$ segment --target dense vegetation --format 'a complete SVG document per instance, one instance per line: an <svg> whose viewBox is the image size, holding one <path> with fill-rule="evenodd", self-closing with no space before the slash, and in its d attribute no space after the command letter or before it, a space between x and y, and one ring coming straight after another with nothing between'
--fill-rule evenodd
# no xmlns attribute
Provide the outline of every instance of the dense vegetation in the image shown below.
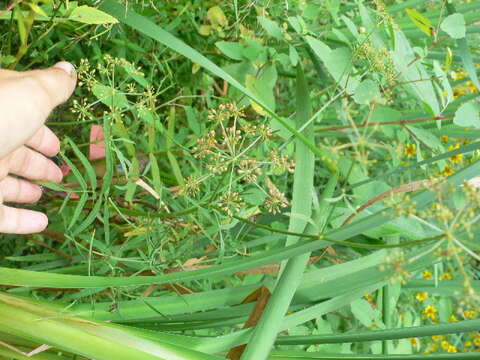
<svg viewBox="0 0 480 360"><path fill-rule="evenodd" d="M72 99L53 113L48 124L62 139L61 161L66 174L63 185L44 184L44 197L35 207L49 214L50 226L42 235L0 236L0 359L35 359L243 359L475 359L480 357L479 306L480 278L479 233L480 187L480 115L478 70L480 63L480 1L374 1L331 0L239 1L185 0L181 1L113 0L96 1L14 0L0 5L0 67L22 70L49 66L62 59L76 65L80 84Z"/></svg>

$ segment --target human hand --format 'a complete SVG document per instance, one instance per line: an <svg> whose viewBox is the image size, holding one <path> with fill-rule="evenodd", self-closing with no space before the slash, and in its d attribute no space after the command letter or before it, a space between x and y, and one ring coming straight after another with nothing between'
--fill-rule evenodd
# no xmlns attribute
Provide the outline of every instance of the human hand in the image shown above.
<svg viewBox="0 0 480 360"><path fill-rule="evenodd" d="M59 140L50 129L43 125L52 110L71 96L76 85L76 74L72 65L66 62L61 62L48 69L19 72L0 69L0 233L26 234L39 232L45 229L48 224L47 216L39 212L23 209L18 209L3 205L3 201L17 203L34 203L42 196L41 188L27 180L50 181L58 183L62 180L62 173L60 169L54 162L47 158L58 154L60 146Z"/></svg>

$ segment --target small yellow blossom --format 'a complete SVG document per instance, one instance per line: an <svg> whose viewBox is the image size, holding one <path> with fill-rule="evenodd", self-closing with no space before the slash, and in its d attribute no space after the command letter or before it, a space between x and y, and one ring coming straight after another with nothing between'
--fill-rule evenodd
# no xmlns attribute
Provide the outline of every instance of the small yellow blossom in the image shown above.
<svg viewBox="0 0 480 360"><path fill-rule="evenodd" d="M448 321L451 322L457 322L458 320L456 316L452 314L449 318Z"/></svg>
<svg viewBox="0 0 480 360"><path fill-rule="evenodd" d="M440 137L440 140L443 144L444 143L448 142L449 138L449 137L444 135Z"/></svg>
<svg viewBox="0 0 480 360"><path fill-rule="evenodd" d="M422 272L422 275L424 279L428 280L432 279L432 273L430 271L426 270Z"/></svg>
<svg viewBox="0 0 480 360"><path fill-rule="evenodd" d="M467 75L468 77L468 73L466 72L452 72L451 77L452 75L453 80L460 80L466 77Z"/></svg>
<svg viewBox="0 0 480 360"><path fill-rule="evenodd" d="M441 343L441 347L446 350L451 346L447 341L442 341Z"/></svg>
<svg viewBox="0 0 480 360"><path fill-rule="evenodd" d="M416 294L416 299L421 302L422 302L428 297L428 293L426 292L420 292Z"/></svg>
<svg viewBox="0 0 480 360"><path fill-rule="evenodd" d="M417 150L417 148L416 144L406 144L405 147L405 155L406 157L410 157L416 154Z"/></svg>
<svg viewBox="0 0 480 360"><path fill-rule="evenodd" d="M446 349L448 353L455 353L457 352L457 348L455 346L451 345Z"/></svg>
<svg viewBox="0 0 480 360"><path fill-rule="evenodd" d="M436 313L437 313L437 309L434 306L430 305L426 307L423 312L424 316L424 318L429 318L433 320L435 320L437 316Z"/></svg>
<svg viewBox="0 0 480 360"><path fill-rule="evenodd" d="M417 338L413 337L411 338L409 338L409 340L413 346L417 346L419 345L418 340Z"/></svg>
<svg viewBox="0 0 480 360"><path fill-rule="evenodd" d="M473 343L476 345L474 346L480 347L480 336L477 336L473 341ZM468 346L471 346L471 343L470 341L467 342L470 342L470 345ZM465 344L466 346L466 343Z"/></svg>
<svg viewBox="0 0 480 360"><path fill-rule="evenodd" d="M471 319L476 317L477 316L477 312L473 310L467 310L463 311L463 316L468 319L470 318Z"/></svg>
<svg viewBox="0 0 480 360"><path fill-rule="evenodd" d="M374 301L374 298L371 296L373 295L367 294L363 296L365 300L366 300L371 303L375 302Z"/></svg>
<svg viewBox="0 0 480 360"><path fill-rule="evenodd" d="M450 176L454 174L454 171L448 166L446 166L442 172L443 175L446 176Z"/></svg>
<svg viewBox="0 0 480 360"><path fill-rule="evenodd" d="M439 280L452 280L452 274L450 272L447 272L443 273L443 274L439 276Z"/></svg>
<svg viewBox="0 0 480 360"><path fill-rule="evenodd" d="M434 340L436 342L443 340L444 340L447 338L443 335L434 335L433 337L432 335L432 340Z"/></svg>
<svg viewBox="0 0 480 360"><path fill-rule="evenodd" d="M463 158L463 154L457 154L452 156L449 158L453 161L451 162L457 163L461 162L462 158ZM461 144L457 144L455 145L450 145L449 147L449 151L453 151L454 150L459 149L460 145Z"/></svg>

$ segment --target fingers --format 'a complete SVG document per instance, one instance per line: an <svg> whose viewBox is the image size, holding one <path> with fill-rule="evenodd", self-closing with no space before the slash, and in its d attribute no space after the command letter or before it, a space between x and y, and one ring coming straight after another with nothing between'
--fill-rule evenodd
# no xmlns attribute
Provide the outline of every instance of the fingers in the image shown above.
<svg viewBox="0 0 480 360"><path fill-rule="evenodd" d="M48 128L48 127L44 126L36 132L34 136L27 141L26 145L35 150L49 157L57 155L60 149L60 142L57 136Z"/></svg>
<svg viewBox="0 0 480 360"><path fill-rule="evenodd" d="M9 172L16 175L32 180L45 181L49 181L57 183L60 183L63 177L62 171L54 162L37 152L24 146L23 146L16 150L9 156L8 163Z"/></svg>
<svg viewBox="0 0 480 360"><path fill-rule="evenodd" d="M8 176L0 182L0 192L3 196L3 200L6 202L25 203L34 203L38 201L42 195L42 190L39 186L28 181Z"/></svg>
<svg viewBox="0 0 480 360"><path fill-rule="evenodd" d="M76 85L76 75L72 65L65 62L60 62L53 67L42 70L35 70L22 73L0 70L0 107L1 111L0 134L8 134L9 136L1 139L0 148L0 159L25 143L39 130L54 107L68 99L71 95Z"/></svg>
<svg viewBox="0 0 480 360"><path fill-rule="evenodd" d="M48 219L46 215L42 213L30 210L13 208L6 206L0 206L0 233L19 234L28 234L41 232L48 226Z"/></svg>

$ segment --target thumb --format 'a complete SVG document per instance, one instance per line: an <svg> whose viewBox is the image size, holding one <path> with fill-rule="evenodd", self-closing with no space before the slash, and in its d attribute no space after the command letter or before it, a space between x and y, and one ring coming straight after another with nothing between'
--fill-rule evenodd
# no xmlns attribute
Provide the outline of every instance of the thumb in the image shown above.
<svg viewBox="0 0 480 360"><path fill-rule="evenodd" d="M0 159L22 145L38 131L54 108L61 103L66 101L72 94L76 85L76 75L73 65L67 62L59 62L51 68L21 72L16 72L4 70L0 70L0 108L2 112L0 119Z"/></svg>
<svg viewBox="0 0 480 360"><path fill-rule="evenodd" d="M44 105L49 105L48 112L50 112L55 107L69 99L75 89L76 83L76 72L72 64L68 62L62 61L49 68L40 70L33 70L21 73L21 77L26 78L30 78L37 82L41 89L36 89L44 92L43 95L47 95L46 104Z"/></svg>

